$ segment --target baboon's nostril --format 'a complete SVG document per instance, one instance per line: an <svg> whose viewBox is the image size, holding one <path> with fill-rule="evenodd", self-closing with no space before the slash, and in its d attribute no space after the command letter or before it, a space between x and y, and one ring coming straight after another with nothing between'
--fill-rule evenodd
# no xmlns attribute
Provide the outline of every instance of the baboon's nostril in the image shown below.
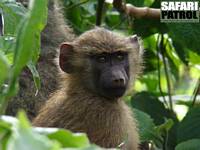
<svg viewBox="0 0 200 150"><path fill-rule="evenodd" d="M118 87L126 85L125 84L125 83L124 79L120 78L118 79L114 79L113 81L113 85Z"/></svg>

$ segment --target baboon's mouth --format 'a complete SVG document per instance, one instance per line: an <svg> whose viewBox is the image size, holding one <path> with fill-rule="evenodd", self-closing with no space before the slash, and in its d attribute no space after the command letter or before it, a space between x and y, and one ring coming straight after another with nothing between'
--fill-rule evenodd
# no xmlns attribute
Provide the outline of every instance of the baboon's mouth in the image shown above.
<svg viewBox="0 0 200 150"><path fill-rule="evenodd" d="M126 87L111 87L109 88L105 88L104 91L104 95L109 98L118 98L123 96L126 90Z"/></svg>

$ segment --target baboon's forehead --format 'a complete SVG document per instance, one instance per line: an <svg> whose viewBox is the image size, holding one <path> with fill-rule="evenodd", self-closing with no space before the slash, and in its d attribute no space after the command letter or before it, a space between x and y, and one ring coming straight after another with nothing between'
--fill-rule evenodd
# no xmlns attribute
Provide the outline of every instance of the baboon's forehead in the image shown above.
<svg viewBox="0 0 200 150"><path fill-rule="evenodd" d="M100 52L104 52L123 51L128 51L130 48L130 42L124 37L107 30L101 28L97 28L84 33L80 37L76 39L75 44L76 45L80 45L82 46L77 48L82 51L92 52L94 51L95 53Z"/></svg>

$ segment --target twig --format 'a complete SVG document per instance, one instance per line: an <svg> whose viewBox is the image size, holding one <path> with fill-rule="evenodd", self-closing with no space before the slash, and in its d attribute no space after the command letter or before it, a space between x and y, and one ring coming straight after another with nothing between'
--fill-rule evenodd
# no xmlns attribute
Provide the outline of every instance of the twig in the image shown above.
<svg viewBox="0 0 200 150"><path fill-rule="evenodd" d="M2 10L0 8L0 36L3 36L4 34L4 19Z"/></svg>
<svg viewBox="0 0 200 150"><path fill-rule="evenodd" d="M96 25L99 26L101 25L102 15L103 8L105 0L98 0L98 5L96 13Z"/></svg>
<svg viewBox="0 0 200 150"><path fill-rule="evenodd" d="M192 106L193 107L196 101L196 96L197 98L198 93L200 90L200 77L197 82L196 86L193 93Z"/></svg>
<svg viewBox="0 0 200 150"><path fill-rule="evenodd" d="M170 109L173 113L173 106L171 92L171 87L169 75L168 70L167 62L166 61L165 53L164 38L162 33L161 38L160 48L163 61L165 74L167 83L167 88L168 92L169 102Z"/></svg>
<svg viewBox="0 0 200 150"><path fill-rule="evenodd" d="M163 150L167 150L168 148L168 141L169 135L168 131L166 131L166 135L163 147Z"/></svg>
<svg viewBox="0 0 200 150"><path fill-rule="evenodd" d="M131 4L125 4L121 1L123 0L114 0L113 3L113 5L119 12L124 13L125 13L129 16L136 18L144 18L159 19L160 17L160 9L151 8L145 7L137 7Z"/></svg>
<svg viewBox="0 0 200 150"><path fill-rule="evenodd" d="M160 35L158 35L157 42L157 48L156 46L157 50L157 62L158 74L158 78L159 90L163 98L163 100L165 104L167 107L168 108L169 108L168 104L166 100L162 90L161 84L160 80L161 81L160 73L160 69L159 56L159 50L160 52L159 47Z"/></svg>

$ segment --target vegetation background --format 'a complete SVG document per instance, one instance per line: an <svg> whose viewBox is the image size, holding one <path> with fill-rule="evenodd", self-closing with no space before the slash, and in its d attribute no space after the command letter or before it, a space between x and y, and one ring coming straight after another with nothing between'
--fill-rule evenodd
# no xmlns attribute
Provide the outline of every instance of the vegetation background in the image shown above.
<svg viewBox="0 0 200 150"><path fill-rule="evenodd" d="M160 23L160 19L144 18L134 17L113 7L112 1L108 0L80 0L63 0L64 11L67 22L75 32L78 35L92 28L97 24L116 32L129 36L135 34L142 37L145 51L144 56L144 74L137 80L133 89L124 99L132 108L138 120L139 130L142 143L141 146L144 150L200 150L200 109L199 105L200 81L200 23ZM32 103L38 103L29 99L20 101L20 104L14 102L24 98L20 94L24 88L19 79L28 78L23 76L24 71L32 75L33 79L28 75L29 80L23 80L29 86L26 87L31 95L39 95L44 92L42 87L45 85L43 78L44 74L40 74L40 67L37 66L41 62L40 51L41 32L44 28L47 20L47 0L32 0L32 5L28 9L14 0L1 0L0 5L1 17L4 17L4 26L0 25L1 30L0 45L0 114L4 115L7 108L7 114L15 115L18 108L23 108L27 113L30 119L34 116L37 109L33 109ZM19 112L17 119L9 116L1 116L0 121L0 149L5 150L41 150L50 150L93 149L102 149L90 144L85 134L72 134L71 132L60 129L40 128L33 128L30 124L23 112ZM160 0L125 0L129 3L133 6L142 7L160 8ZM50 59L52 59L52 55L47 55ZM46 92L52 92L51 88ZM11 98L18 94L17 98ZM46 99L47 93L42 99Z"/></svg>

